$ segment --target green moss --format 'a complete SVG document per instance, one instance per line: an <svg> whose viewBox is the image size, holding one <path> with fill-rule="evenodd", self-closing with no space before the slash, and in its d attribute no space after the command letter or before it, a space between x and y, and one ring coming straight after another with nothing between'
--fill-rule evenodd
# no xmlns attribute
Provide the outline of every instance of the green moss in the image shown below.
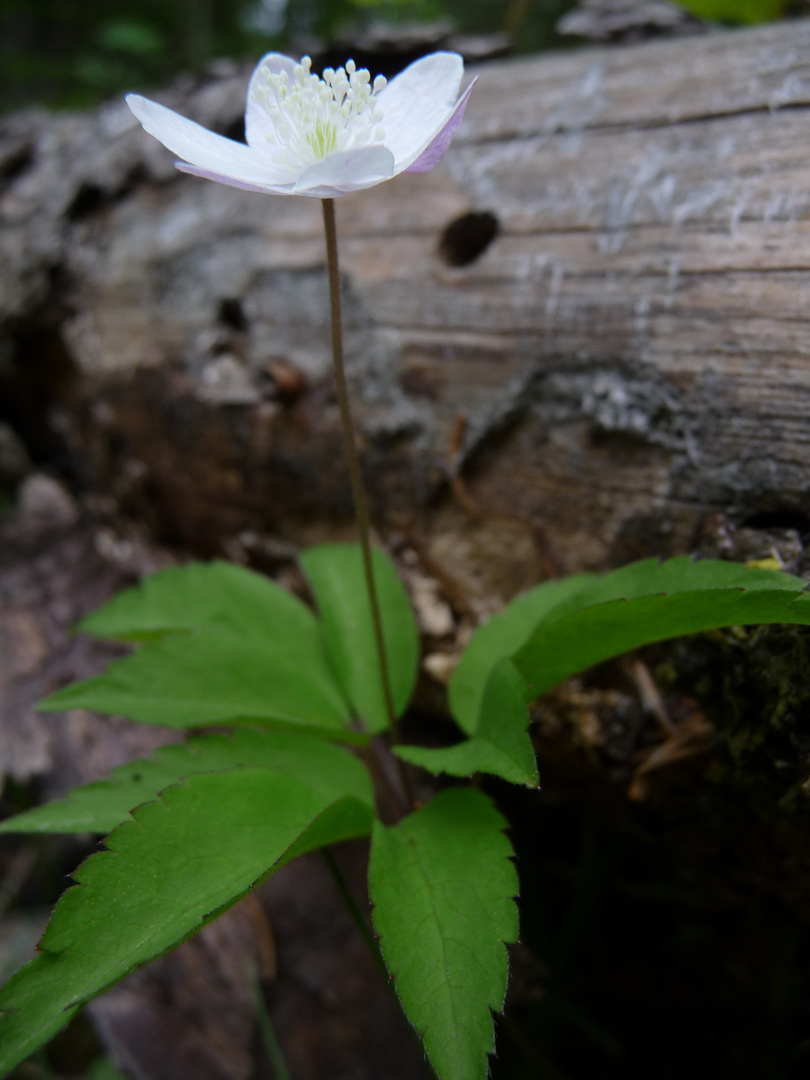
<svg viewBox="0 0 810 1080"><path fill-rule="evenodd" d="M720 752L708 776L716 783L732 783L751 795L760 813L772 814L776 808L810 814L810 660L810 627L767 626L750 628L733 628L691 638L677 644L667 665L658 670L659 678L677 691L696 698L719 732Z"/></svg>

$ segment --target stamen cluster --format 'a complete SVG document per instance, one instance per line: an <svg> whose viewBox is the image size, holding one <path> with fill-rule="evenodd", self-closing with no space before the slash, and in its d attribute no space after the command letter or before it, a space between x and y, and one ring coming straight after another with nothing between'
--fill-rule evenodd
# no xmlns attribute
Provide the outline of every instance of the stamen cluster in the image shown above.
<svg viewBox="0 0 810 1080"><path fill-rule="evenodd" d="M266 134L271 151L292 168L306 168L336 152L382 142L385 134L381 124L383 116L374 99L386 87L386 79L379 74L372 83L368 69L357 69L354 61L348 60L345 67L325 69L321 78L311 72L311 58L305 55L294 68L292 79L285 70L275 74L268 67L260 67L252 94L254 101L263 107L273 126Z"/></svg>

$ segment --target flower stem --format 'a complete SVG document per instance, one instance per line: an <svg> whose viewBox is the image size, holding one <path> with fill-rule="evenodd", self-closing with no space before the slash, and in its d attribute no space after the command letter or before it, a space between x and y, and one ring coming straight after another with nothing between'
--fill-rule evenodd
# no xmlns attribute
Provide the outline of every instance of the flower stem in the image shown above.
<svg viewBox="0 0 810 1080"><path fill-rule="evenodd" d="M342 323L338 255L334 200L326 198L322 200L325 231L331 314L331 333L334 369L338 400L362 554L364 573L366 581L381 675L386 710L388 717L391 741L395 743L399 741L399 733L391 689L390 677L386 655L379 602L373 572L369 517L352 418L343 357Z"/></svg>

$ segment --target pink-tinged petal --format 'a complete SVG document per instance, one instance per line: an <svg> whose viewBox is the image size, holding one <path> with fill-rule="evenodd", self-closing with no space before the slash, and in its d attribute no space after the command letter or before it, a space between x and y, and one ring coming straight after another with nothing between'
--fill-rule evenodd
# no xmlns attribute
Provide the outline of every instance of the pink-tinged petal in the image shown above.
<svg viewBox="0 0 810 1080"><path fill-rule="evenodd" d="M263 189L269 185L290 183L291 178L286 171L264 160L246 145L213 133L200 125L157 103L137 95L131 94L126 97L127 103L146 131L187 162L208 173L244 184L255 185Z"/></svg>
<svg viewBox="0 0 810 1080"><path fill-rule="evenodd" d="M394 173L394 158L390 150L381 145L373 145L331 154L305 170L294 187L295 194L329 197L372 186L390 178ZM325 188L331 192L328 196L320 194Z"/></svg>
<svg viewBox="0 0 810 1080"><path fill-rule="evenodd" d="M437 52L418 60L393 79L374 100L383 114L382 126L385 132L384 142L394 155L397 173L416 160L447 121L455 106L463 73L463 60L458 54L446 52Z"/></svg>
<svg viewBox="0 0 810 1080"><path fill-rule="evenodd" d="M445 154L451 143L455 133L463 118L469 96L478 78L476 75L459 100L450 116L425 149L413 163L404 169L408 172L427 172L434 168Z"/></svg>
<svg viewBox="0 0 810 1080"><path fill-rule="evenodd" d="M293 194L293 184L257 184L244 181L193 165L178 160L175 165L178 170L185 173L218 182L238 189L257 192L265 194Z"/></svg>
<svg viewBox="0 0 810 1080"><path fill-rule="evenodd" d="M278 74L285 70L292 82L296 61L283 54L272 52L265 55L254 70L247 91L247 103L245 117L245 134L248 145L256 151L276 143L275 129L264 107L253 98L253 91L264 83L265 79L261 71L266 68L271 74Z"/></svg>

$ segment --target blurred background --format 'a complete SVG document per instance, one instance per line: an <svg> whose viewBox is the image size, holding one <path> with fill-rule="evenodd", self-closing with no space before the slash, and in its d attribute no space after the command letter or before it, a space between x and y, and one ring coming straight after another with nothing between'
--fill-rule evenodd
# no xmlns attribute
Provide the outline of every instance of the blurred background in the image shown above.
<svg viewBox="0 0 810 1080"><path fill-rule="evenodd" d="M214 57L256 55L271 48L308 48L336 37L362 33L374 22L397 24L451 22L460 33L477 34L506 31L519 37L521 50L539 50L553 42L555 21L573 4L571 0L4 0L0 5L0 107L7 109L34 99L58 107L83 107L129 86L157 84L184 70L198 70Z"/></svg>
<svg viewBox="0 0 810 1080"><path fill-rule="evenodd" d="M662 0L351 0L0 0L0 112L38 101L54 108L84 108L123 90L160 85L182 71L199 71L215 57L256 56L271 48L318 53L334 42L353 42L384 25L404 34L428 25L440 36L442 32L477 37L505 34L505 40L477 44L485 52L507 47L521 53L571 45L584 37L599 36L600 21L655 28L657 21L664 30L671 4ZM733 23L753 23L807 10L807 0L682 0L677 6L699 17ZM586 15L567 32L557 30L560 19L578 9Z"/></svg>

